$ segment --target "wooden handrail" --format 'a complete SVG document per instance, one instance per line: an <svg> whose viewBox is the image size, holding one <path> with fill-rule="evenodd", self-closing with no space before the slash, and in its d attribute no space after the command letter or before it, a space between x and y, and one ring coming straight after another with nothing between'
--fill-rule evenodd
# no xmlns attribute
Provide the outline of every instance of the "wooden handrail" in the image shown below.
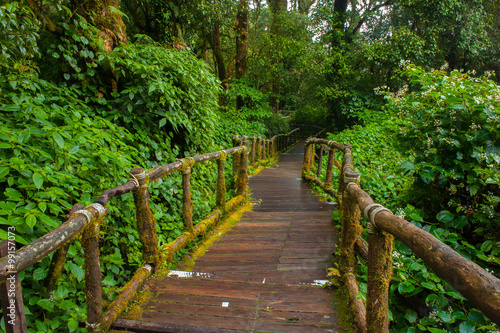
<svg viewBox="0 0 500 333"><path fill-rule="evenodd" d="M467 259L429 233L401 218L396 216L380 205L376 205L371 198L359 185L360 175L354 170L351 145L343 145L333 141L315 138L311 138L306 141L302 173L304 179L315 183L327 193L334 195L341 203L342 227L339 268L350 297L350 303L356 315L354 319L358 332L388 332L388 293L392 270L392 241L393 237L402 241L439 276L453 287L496 324L500 324L500 279L489 273L478 265ZM360 224L361 212L364 212L369 222L368 228L369 234L367 259L368 275L366 306L357 297L359 287L356 278L356 259L355 252L360 243L360 236L362 228ZM319 179L322 161L318 159L318 171L312 172L317 145L329 149L329 153L325 181ZM335 166L339 171L338 191L332 190L332 173ZM342 165L337 161L334 155L336 150L343 152Z"/></svg>
<svg viewBox="0 0 500 333"><path fill-rule="evenodd" d="M59 255L53 257L52 266L61 267L66 259L67 243L82 234L82 243L85 253L85 276L87 307L87 328L89 332L106 331L128 304L142 284L154 271L158 267L160 262L171 262L174 258L174 254L218 221L225 212L232 211L245 200L247 193L249 154L250 139L252 143L252 161L255 166L282 151L298 141L298 130L294 130L289 133L277 135L268 140L257 137L233 137L234 147L221 151L184 158L163 166L158 166L148 171L138 168L132 169L129 174L133 177L124 184L105 191L88 207L75 206L67 220L53 230L15 252L15 261L7 257L0 258L0 282L4 281L15 272L19 272L31 266L49 254L57 250ZM133 191L136 210L137 226L143 249L143 266L138 269L133 277L122 289L119 295L103 315L101 301L102 283L99 259L99 239L100 225L107 212L106 205L111 198ZM184 232L175 240L159 249L155 220L149 204L149 183L165 177L176 171L182 172ZM192 222L192 204L190 192L190 174L194 165L214 159L218 161L216 208L208 217L194 226ZM236 196L226 203L225 194L225 158L232 155L234 168ZM55 270L57 275L50 277L49 281L56 281L61 270ZM8 327L7 313L3 312Z"/></svg>

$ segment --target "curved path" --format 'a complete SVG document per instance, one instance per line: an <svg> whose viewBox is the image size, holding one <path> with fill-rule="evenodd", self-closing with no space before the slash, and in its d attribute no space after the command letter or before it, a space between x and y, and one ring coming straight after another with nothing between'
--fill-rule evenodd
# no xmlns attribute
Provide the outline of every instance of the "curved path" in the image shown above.
<svg viewBox="0 0 500 333"><path fill-rule="evenodd" d="M142 307L141 321L120 319L114 325L114 329L127 329L140 332L340 332L342 328L338 325L333 292L321 286L326 281L326 268L332 266L332 251L338 242L338 235L331 221L332 211L336 205L321 202L311 194L310 190L300 178L304 147L303 142L294 147L287 153L281 154L277 165L263 170L259 175L249 178L254 207L252 211L244 214L239 222L207 250L205 255L197 260L192 272L171 271L170 276L150 285L151 297Z"/></svg>

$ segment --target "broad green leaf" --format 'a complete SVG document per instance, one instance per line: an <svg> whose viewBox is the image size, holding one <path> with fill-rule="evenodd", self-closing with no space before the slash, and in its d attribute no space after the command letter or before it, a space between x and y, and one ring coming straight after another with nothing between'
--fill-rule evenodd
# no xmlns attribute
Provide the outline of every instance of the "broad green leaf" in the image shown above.
<svg viewBox="0 0 500 333"><path fill-rule="evenodd" d="M160 128L164 126L165 125L167 120L166 118L162 118L159 122L159 126Z"/></svg>
<svg viewBox="0 0 500 333"><path fill-rule="evenodd" d="M83 280L85 276L84 272L81 267L71 262L69 264L71 268L71 273L76 277L78 281L82 281Z"/></svg>
<svg viewBox="0 0 500 333"><path fill-rule="evenodd" d="M7 167L0 167L0 178L2 178L8 175L10 171L11 170Z"/></svg>
<svg viewBox="0 0 500 333"><path fill-rule="evenodd" d="M79 323L78 321L72 318L70 319L69 319L68 323L68 327L70 331L71 332L75 331L78 327Z"/></svg>
<svg viewBox="0 0 500 333"><path fill-rule="evenodd" d="M494 243L492 240L486 240L488 241L483 242L481 246L481 251L485 252L489 252L491 250Z"/></svg>
<svg viewBox="0 0 500 333"><path fill-rule="evenodd" d="M468 223L468 219L466 216L462 215L452 221L452 225L454 228L461 229L467 225Z"/></svg>
<svg viewBox="0 0 500 333"><path fill-rule="evenodd" d="M33 273L33 279L36 280L42 280L46 277L48 272L46 271L42 268L37 268Z"/></svg>
<svg viewBox="0 0 500 333"><path fill-rule="evenodd" d="M476 332L475 325L468 322L462 322L459 326L459 333L472 333Z"/></svg>
<svg viewBox="0 0 500 333"><path fill-rule="evenodd" d="M69 153L72 154L76 154L79 150L80 147L78 146L72 146L74 147L70 148Z"/></svg>
<svg viewBox="0 0 500 333"><path fill-rule="evenodd" d="M4 142L0 142L0 149L7 149L11 148L11 145L8 143Z"/></svg>
<svg viewBox="0 0 500 333"><path fill-rule="evenodd" d="M44 178L43 177L40 173L36 172L33 175L33 181L38 190L39 189L42 187L42 186L44 182Z"/></svg>
<svg viewBox="0 0 500 333"><path fill-rule="evenodd" d="M26 224L31 228L33 228L35 225L37 221L36 215L32 214L29 214L26 218Z"/></svg>
<svg viewBox="0 0 500 333"><path fill-rule="evenodd" d="M54 309L54 302L48 299L42 299L35 303L44 309L50 312L52 312Z"/></svg>
<svg viewBox="0 0 500 333"><path fill-rule="evenodd" d="M58 133L53 131L52 136L60 148L64 148L65 143L63 137Z"/></svg>

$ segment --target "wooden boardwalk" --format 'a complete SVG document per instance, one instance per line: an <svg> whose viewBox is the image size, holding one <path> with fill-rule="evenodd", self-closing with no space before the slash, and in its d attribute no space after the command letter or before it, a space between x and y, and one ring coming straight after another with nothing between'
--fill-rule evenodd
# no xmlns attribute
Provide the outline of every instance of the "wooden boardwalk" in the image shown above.
<svg viewBox="0 0 500 333"><path fill-rule="evenodd" d="M333 291L320 285L326 281L326 268L332 266L332 251L338 242L338 236L331 220L333 205L318 201L300 178L303 153L303 142L280 156L277 166L265 169L258 175L250 178L250 188L254 202L254 210L244 214L239 222L206 251L205 256L197 259L192 272L173 271L169 276L149 286L152 295L143 305L140 320L117 320L113 327L117 329L143 332L341 332L342 328L338 325Z"/></svg>

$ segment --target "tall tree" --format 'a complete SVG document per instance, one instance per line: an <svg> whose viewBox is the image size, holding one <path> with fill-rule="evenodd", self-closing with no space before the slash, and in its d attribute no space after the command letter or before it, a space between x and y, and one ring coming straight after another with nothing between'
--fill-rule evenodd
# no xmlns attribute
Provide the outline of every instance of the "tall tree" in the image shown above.
<svg viewBox="0 0 500 333"><path fill-rule="evenodd" d="M236 23L236 54L235 65L236 79L241 80L244 76L248 67L247 63L248 47L248 28L249 6L248 0L240 0L238 4L237 10ZM237 110L241 109L244 105L244 101L242 96L238 96L236 106Z"/></svg>

